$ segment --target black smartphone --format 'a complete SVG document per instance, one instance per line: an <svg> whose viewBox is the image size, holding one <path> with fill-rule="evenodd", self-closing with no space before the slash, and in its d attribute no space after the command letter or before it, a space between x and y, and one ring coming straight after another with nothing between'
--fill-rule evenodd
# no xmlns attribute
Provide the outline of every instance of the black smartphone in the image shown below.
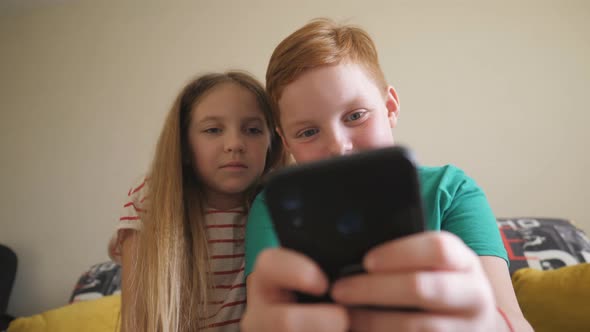
<svg viewBox="0 0 590 332"><path fill-rule="evenodd" d="M339 278L353 274L363 272L362 259L370 249L385 242L425 230L418 175L415 163L409 150L403 147L397 146L352 154L287 168L274 174L266 184L266 200L275 231L282 246L303 253L318 263L331 282ZM331 302L329 295L320 298L298 293L299 302Z"/></svg>

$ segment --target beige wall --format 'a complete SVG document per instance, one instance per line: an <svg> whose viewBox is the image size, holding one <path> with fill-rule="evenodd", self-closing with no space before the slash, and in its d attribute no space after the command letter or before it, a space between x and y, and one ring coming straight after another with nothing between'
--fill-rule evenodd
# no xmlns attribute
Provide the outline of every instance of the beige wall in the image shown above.
<svg viewBox="0 0 590 332"><path fill-rule="evenodd" d="M246 68L262 79L267 61L275 45L289 33L316 15L348 19L365 27L376 39L385 73L400 94L402 111L397 139L413 147L424 164L455 163L468 171L484 187L498 216L555 216L575 219L585 230L590 230L590 215L584 206L590 202L590 167L587 98L590 94L590 1L339 1L194 1L181 3L107 0L76 2L0 17L0 134L1 140L0 241L14 248L20 259L18 277L8 311L15 315L31 314L65 303L79 274L92 264L106 259L106 245L128 186L147 168L162 119L178 89L194 74L208 70Z"/></svg>

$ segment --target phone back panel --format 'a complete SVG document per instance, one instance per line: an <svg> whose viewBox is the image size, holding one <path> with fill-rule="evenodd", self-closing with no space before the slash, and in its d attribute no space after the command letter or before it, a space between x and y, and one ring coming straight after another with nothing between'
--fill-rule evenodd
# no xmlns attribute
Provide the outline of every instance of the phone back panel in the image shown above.
<svg viewBox="0 0 590 332"><path fill-rule="evenodd" d="M269 181L266 188L266 199L275 230L282 246L304 253L318 263L331 281L343 276L362 271L361 262L367 251L384 242L424 230L424 223L417 170L406 149L399 147L391 147L322 161L289 168L277 173Z"/></svg>

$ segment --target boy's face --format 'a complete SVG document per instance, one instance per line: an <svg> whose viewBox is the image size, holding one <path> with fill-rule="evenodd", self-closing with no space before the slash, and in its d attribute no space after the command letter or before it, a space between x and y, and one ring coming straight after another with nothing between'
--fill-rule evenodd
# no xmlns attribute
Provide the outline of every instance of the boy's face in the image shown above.
<svg viewBox="0 0 590 332"><path fill-rule="evenodd" d="M391 129L396 126L399 109L398 99L395 90L390 86L384 94L358 64L344 64L325 66L310 70L302 75L292 83L286 86L279 101L281 130L279 131L287 149L298 163L303 163L351 153L394 145Z"/></svg>

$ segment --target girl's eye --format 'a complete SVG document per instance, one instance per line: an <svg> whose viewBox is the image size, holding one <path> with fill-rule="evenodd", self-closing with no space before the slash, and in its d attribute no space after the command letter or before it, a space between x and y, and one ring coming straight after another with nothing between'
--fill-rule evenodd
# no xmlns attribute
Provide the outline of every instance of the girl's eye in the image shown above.
<svg viewBox="0 0 590 332"><path fill-rule="evenodd" d="M311 137L315 135L319 132L319 130L314 128L315 129L307 129L297 134L297 137L300 138L307 138Z"/></svg>
<svg viewBox="0 0 590 332"><path fill-rule="evenodd" d="M366 113L367 112L362 111L358 111L356 112L355 112L346 116L344 121L346 122L350 122L357 121L365 117Z"/></svg>
<svg viewBox="0 0 590 332"><path fill-rule="evenodd" d="M249 127L251 128L247 128L247 133L250 134L256 135L264 133L263 132L263 130L257 127Z"/></svg>
<svg viewBox="0 0 590 332"><path fill-rule="evenodd" d="M209 129L205 129L203 132L211 134L214 134L221 133L222 130L219 128L207 128Z"/></svg>

